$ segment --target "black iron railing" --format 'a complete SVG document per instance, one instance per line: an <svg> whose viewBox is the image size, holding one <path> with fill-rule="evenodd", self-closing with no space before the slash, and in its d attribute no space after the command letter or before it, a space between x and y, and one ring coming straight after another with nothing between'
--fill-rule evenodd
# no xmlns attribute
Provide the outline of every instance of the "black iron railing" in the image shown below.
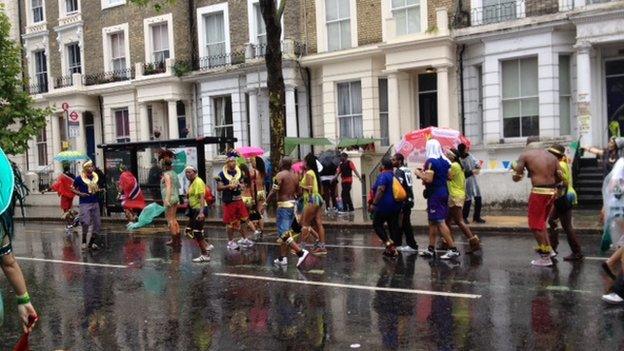
<svg viewBox="0 0 624 351"><path fill-rule="evenodd" d="M32 94L39 94L48 92L48 83L47 81L43 81L35 84L31 84L25 87L31 95Z"/></svg>
<svg viewBox="0 0 624 351"><path fill-rule="evenodd" d="M559 1L545 1L539 2L533 1L517 0L515 1L505 1L498 4L484 6L472 9L470 13L470 24L474 26L497 23L503 22L520 18L538 16L571 10L574 6L573 0L564 0L560 5Z"/></svg>
<svg viewBox="0 0 624 351"><path fill-rule="evenodd" d="M239 64L245 63L245 51L240 50L227 53L221 54L204 57L199 58L197 67L201 71L222 67L238 65Z"/></svg>
<svg viewBox="0 0 624 351"><path fill-rule="evenodd" d="M135 73L134 69L130 68L128 69L120 70L108 72L102 72L94 74L84 76L84 84L88 86L93 85L105 84L110 83L130 80L135 78Z"/></svg>
<svg viewBox="0 0 624 351"><path fill-rule="evenodd" d="M55 79L55 89L58 89L72 86L73 84L73 79L71 75L69 75L67 76L59 77Z"/></svg>
<svg viewBox="0 0 624 351"><path fill-rule="evenodd" d="M166 63L163 61L159 61L157 62L149 63L145 63L143 66L143 75L145 76L149 75L165 73L166 71Z"/></svg>

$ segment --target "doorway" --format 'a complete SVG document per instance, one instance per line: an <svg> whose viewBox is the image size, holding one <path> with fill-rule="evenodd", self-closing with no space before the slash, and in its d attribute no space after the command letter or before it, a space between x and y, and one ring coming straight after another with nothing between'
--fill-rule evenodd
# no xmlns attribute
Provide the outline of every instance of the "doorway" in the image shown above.
<svg viewBox="0 0 624 351"><path fill-rule="evenodd" d="M615 60L610 60L605 62L606 90L607 109L608 127L611 122L616 121L618 122L620 132L624 131L624 59L619 59ZM612 132L609 130L608 136L612 136Z"/></svg>
<svg viewBox="0 0 624 351"><path fill-rule="evenodd" d="M437 77L435 73L418 74L418 99L420 123L420 128L424 128L432 126L438 126L437 105Z"/></svg>
<svg viewBox="0 0 624 351"><path fill-rule="evenodd" d="M85 111L83 114L85 131L85 135L86 149L87 155L91 160L95 160L95 149L96 145L95 138L95 130L93 113L89 111Z"/></svg>

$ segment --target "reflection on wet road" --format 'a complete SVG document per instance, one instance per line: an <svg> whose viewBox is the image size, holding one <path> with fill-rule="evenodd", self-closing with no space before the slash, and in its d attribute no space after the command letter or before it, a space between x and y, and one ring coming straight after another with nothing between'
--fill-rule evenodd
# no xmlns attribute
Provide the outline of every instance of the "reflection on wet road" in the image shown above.
<svg viewBox="0 0 624 351"><path fill-rule="evenodd" d="M296 269L292 258L288 267L278 268L271 265L278 247L270 240L244 252L226 252L222 230L207 230L216 247L209 264L194 264L189 260L199 253L194 242L186 241L181 252L174 255L165 245L166 237L159 234L130 237L119 227L106 228L107 250L91 254L81 252L78 237L66 241L61 227L56 224L30 224L18 227L15 250L29 285L31 296L42 318L30 341L34 350L299 350L359 348L363 350L396 349L421 350L486 349L500 350L519 349L619 349L624 336L623 307L605 307L600 300L604 285L597 258L575 265L562 261L553 269L535 268L529 265L533 240L529 235L484 236L484 253L479 256L462 255L456 263L426 260L413 255L404 255L393 263L382 260L378 243L371 233L335 233L327 257L309 260L306 273ZM14 302L5 279L0 279L0 288L6 305L5 325L1 328L0 349L10 349L19 336ZM597 253L598 237L584 237L587 254ZM567 247L563 243L561 254L567 255ZM425 237L419 232L418 240L424 244Z"/></svg>

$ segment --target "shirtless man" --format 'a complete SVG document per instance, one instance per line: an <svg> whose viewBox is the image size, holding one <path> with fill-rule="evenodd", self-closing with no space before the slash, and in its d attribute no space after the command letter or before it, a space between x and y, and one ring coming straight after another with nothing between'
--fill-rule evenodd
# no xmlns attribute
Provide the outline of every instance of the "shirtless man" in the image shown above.
<svg viewBox="0 0 624 351"><path fill-rule="evenodd" d="M274 260L275 265L287 266L288 262L286 257L289 249L293 250L299 258L297 264L297 268L304 262L309 253L307 250L300 248L294 240L291 227L295 217L296 195L299 191L299 178L296 173L291 170L292 160L287 157L282 159L280 166L280 172L275 176L273 186L267 198L267 202L272 200L277 195L277 204L276 223L278 234L278 242L281 244L280 249L280 257Z"/></svg>
<svg viewBox="0 0 624 351"><path fill-rule="evenodd" d="M557 158L543 148L535 147L534 141L530 138L527 142L527 148L512 165L513 175L513 181L518 182L523 179L525 167L531 180L532 188L528 201L528 219L529 229L533 232L538 245L536 249L539 256L538 259L531 261L531 264L537 266L552 266L551 254L552 250L548 240L548 235L546 229L547 220L553 206L556 196L558 188L562 180L562 176Z"/></svg>

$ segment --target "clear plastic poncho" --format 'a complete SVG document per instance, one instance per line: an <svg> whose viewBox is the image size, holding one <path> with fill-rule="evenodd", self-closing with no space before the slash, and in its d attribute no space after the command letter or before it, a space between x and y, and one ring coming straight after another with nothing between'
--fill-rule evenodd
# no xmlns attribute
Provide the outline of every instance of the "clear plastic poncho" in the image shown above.
<svg viewBox="0 0 624 351"><path fill-rule="evenodd" d="M604 215L604 227L601 248L604 251L608 250L614 242L618 246L624 245L624 158L619 158L612 170L604 179L602 190Z"/></svg>
<svg viewBox="0 0 624 351"><path fill-rule="evenodd" d="M132 230L136 230L140 228L144 227L152 223L156 217L160 216L161 214L165 212L165 208L157 203L151 203L142 210L138 218L137 222L132 223L128 224L127 229Z"/></svg>

